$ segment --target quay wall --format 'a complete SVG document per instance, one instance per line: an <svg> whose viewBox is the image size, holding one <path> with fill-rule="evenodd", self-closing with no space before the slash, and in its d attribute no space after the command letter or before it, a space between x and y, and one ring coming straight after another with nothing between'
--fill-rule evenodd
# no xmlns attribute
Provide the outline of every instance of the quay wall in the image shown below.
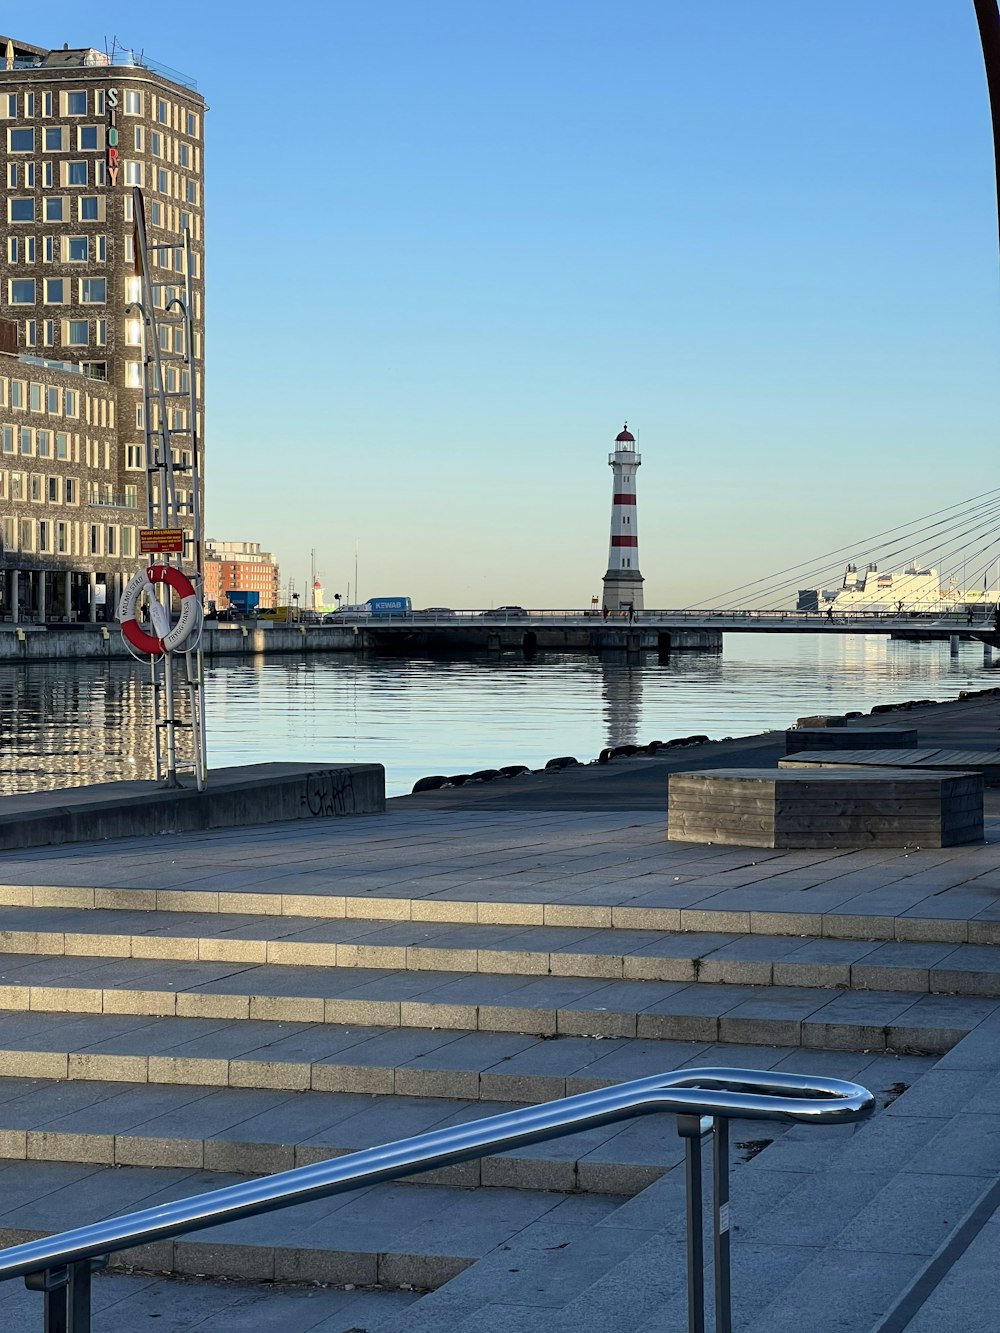
<svg viewBox="0 0 1000 1333"><path fill-rule="evenodd" d="M591 652L690 651L722 653L722 633L704 630L659 631L635 626L605 627L598 629L536 629L514 626L453 629L379 630L353 626L256 624L206 624L201 644L208 659L242 658L260 655L325 652L358 652L368 649L405 655L470 651L513 651L526 650ZM0 663L127 660L131 658L116 623L104 625L0 625Z"/></svg>

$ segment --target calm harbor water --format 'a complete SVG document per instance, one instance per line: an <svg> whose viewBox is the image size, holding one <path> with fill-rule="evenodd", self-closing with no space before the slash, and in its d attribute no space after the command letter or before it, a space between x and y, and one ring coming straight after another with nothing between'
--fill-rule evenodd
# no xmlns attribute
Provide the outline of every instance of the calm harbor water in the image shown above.
<svg viewBox="0 0 1000 1333"><path fill-rule="evenodd" d="M763 635L728 635L724 655L678 654L665 663L646 653L638 661L577 655L436 660L338 655L271 658L209 668L207 680L209 760L213 767L273 760L340 762L377 761L386 765L388 794L408 792L417 777L518 763L538 767L557 754L593 759L604 746L702 733L718 739L785 727L802 715L858 709L914 698L954 699L959 690L1000 683L1000 672L983 667L981 646L963 643L958 659L950 657L947 643L918 645L862 635L840 638ZM126 664L67 663L0 667L0 791L4 794L151 775L147 676Z"/></svg>

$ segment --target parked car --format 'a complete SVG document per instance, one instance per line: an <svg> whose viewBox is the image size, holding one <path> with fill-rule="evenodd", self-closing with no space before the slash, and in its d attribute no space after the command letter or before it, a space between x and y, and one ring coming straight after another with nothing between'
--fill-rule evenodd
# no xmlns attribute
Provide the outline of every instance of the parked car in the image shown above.
<svg viewBox="0 0 1000 1333"><path fill-rule="evenodd" d="M526 618L528 613L523 607L515 605L506 605L496 608L494 614L507 616L509 618Z"/></svg>

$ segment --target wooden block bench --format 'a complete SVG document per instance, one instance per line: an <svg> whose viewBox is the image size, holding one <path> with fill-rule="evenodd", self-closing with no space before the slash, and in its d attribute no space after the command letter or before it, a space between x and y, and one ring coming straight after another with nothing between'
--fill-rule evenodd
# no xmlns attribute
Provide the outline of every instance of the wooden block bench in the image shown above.
<svg viewBox="0 0 1000 1333"><path fill-rule="evenodd" d="M935 770L942 771L980 773L986 786L1000 786L1000 750L971 750L936 748L923 749L825 750L804 751L778 761L780 769L806 768L815 769L849 766L868 769L905 769L909 771Z"/></svg>
<svg viewBox="0 0 1000 1333"><path fill-rule="evenodd" d="M785 732L785 755L805 750L814 751L832 749L842 750L879 749L891 748L896 749L916 748L917 744L917 729L890 728L828 727L813 728L792 728Z"/></svg>
<svg viewBox="0 0 1000 1333"><path fill-rule="evenodd" d="M774 848L946 846L983 840L983 779L980 774L898 770L874 772L845 768L719 769L670 774L668 794L668 838L677 841Z"/></svg>

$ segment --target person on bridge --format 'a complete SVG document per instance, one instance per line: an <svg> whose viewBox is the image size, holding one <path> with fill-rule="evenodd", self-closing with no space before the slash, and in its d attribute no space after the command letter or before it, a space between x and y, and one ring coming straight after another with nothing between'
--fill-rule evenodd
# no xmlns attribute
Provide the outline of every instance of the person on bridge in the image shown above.
<svg viewBox="0 0 1000 1333"><path fill-rule="evenodd" d="M833 618L833 606L831 605L827 608L826 615L827 619L832 622Z"/></svg>

